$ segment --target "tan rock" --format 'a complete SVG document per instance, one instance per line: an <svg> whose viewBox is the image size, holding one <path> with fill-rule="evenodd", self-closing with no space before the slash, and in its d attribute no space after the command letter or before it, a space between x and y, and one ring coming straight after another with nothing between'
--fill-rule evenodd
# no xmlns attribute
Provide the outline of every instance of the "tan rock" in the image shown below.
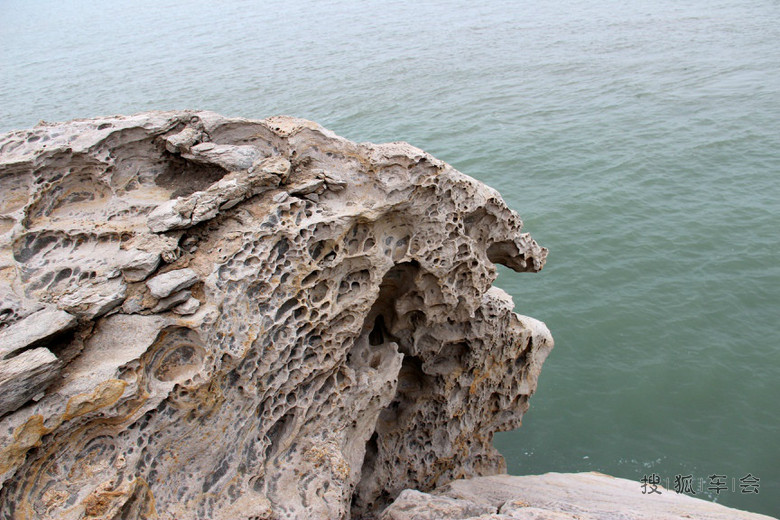
<svg viewBox="0 0 780 520"><path fill-rule="evenodd" d="M34 313L0 331L0 359L6 359L14 355L19 351L45 342L55 336L75 327L77 322L76 318L66 312L53 308L47 308Z"/></svg>
<svg viewBox="0 0 780 520"><path fill-rule="evenodd" d="M45 348L30 349L16 356L5 360L0 360L0 416L8 412L16 410L45 389L58 374L61 364L55 355Z"/></svg>
<svg viewBox="0 0 780 520"><path fill-rule="evenodd" d="M141 517L154 514L160 519L339 518L377 513L408 487L428 491L457 477L494 474L505 466L492 444L492 433L518 427L553 341L543 323L514 313L510 296L492 286L498 261L518 271L539 271L548 253L521 231L522 223L494 191L407 143L355 144L311 122L282 116L263 121L230 119L208 112L157 112L48 125L0 136L0 198L0 218L7 222L0 246L7 282L1 292L5 336L16 353L52 336L67 342L57 348L68 353L54 377L45 376L33 401L0 417L0 502L13 518ZM62 310L81 319L30 333L23 320L41 308Z"/></svg>
<svg viewBox="0 0 780 520"><path fill-rule="evenodd" d="M498 475L454 481L432 492L434 496L448 497L467 503L496 508L498 514L490 517L499 520L519 519L590 520L773 520L767 516L742 511L661 488L661 494L644 495L639 482L592 472L571 474L549 473L543 475L521 476ZM428 509L427 500L419 499L414 506L408 499L404 503L407 513L411 515L418 511L423 515ZM440 516L441 520L452 520L463 516Z"/></svg>
<svg viewBox="0 0 780 520"><path fill-rule="evenodd" d="M166 298L170 296L174 293L192 286L198 279L197 273L191 269L183 269L175 270L164 273L147 280L146 284L151 294L157 298Z"/></svg>
<svg viewBox="0 0 780 520"><path fill-rule="evenodd" d="M380 520L440 520L478 517L484 514L496 513L496 508L490 506L444 496L433 495L413 490L404 490L392 504L381 513Z"/></svg>

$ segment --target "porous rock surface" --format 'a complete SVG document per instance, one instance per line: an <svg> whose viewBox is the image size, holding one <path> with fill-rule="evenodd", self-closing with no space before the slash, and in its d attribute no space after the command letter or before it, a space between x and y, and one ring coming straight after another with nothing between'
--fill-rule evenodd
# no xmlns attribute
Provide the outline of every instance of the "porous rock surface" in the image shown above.
<svg viewBox="0 0 780 520"><path fill-rule="evenodd" d="M356 145L311 122L281 116L261 121L231 119L207 112L167 112L48 124L0 137L0 519L99 518L224 519L372 517L408 487L428 491L454 479L501 472L505 464L491 444L493 432L518 427L553 341L543 323L514 313L510 296L493 286L498 262L517 271L539 271L547 252L521 231L521 221L494 191L406 143Z"/></svg>
<svg viewBox="0 0 780 520"><path fill-rule="evenodd" d="M741 511L718 504L658 487L655 494L642 494L640 482L592 472L570 474L552 473L528 476L495 475L455 481L436 489L431 493L424 493L414 490L404 490L392 505L383 511L379 520L633 520L774 520L768 516Z"/></svg>

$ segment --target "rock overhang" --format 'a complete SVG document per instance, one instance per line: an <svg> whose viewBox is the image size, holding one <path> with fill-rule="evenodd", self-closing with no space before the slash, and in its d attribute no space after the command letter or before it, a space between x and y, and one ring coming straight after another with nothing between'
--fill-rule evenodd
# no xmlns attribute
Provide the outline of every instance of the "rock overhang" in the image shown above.
<svg viewBox="0 0 780 520"><path fill-rule="evenodd" d="M45 347L52 357L35 378L24 379L0 424L0 470L5 517L56 518L92 511L154 514L161 518L301 516L332 518L372 514L408 487L428 490L459 477L501 472L504 462L492 446L492 432L518 427L553 339L542 322L515 314L510 296L493 285L496 261L518 271L539 271L548 252L533 241L497 192L407 143L352 143L309 121L282 116L259 121L223 117L209 112L157 112L46 125L0 136L0 185L3 195L0 235L0 312L6 325L2 335L42 312L57 314L67 326L29 338L17 351Z"/></svg>

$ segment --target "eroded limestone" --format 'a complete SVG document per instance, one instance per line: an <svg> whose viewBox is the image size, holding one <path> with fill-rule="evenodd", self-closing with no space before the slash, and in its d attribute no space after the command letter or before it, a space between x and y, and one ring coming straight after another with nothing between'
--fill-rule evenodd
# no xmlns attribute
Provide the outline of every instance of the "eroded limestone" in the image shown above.
<svg viewBox="0 0 780 520"><path fill-rule="evenodd" d="M7 359L22 350L31 348L37 344L43 343L55 336L75 327L77 321L75 317L66 312L51 307L33 313L15 323L9 325L0 331L0 359Z"/></svg>
<svg viewBox="0 0 780 520"><path fill-rule="evenodd" d="M191 287L198 279L198 274L191 269L186 268L166 272L156 276L147 281L146 285L152 295L157 298L166 298L178 291Z"/></svg>
<svg viewBox="0 0 780 520"><path fill-rule="evenodd" d="M496 192L409 144L355 144L311 122L282 116L257 122L204 112L168 112L48 124L0 136L0 277L0 317L5 337L18 337L16 330L43 308L69 315L67 322L10 344L9 360L32 348L45 348L56 360L56 374L9 404L0 421L0 518L156 517L161 519L342 518L374 515L408 487L428 491L457 477L494 474L505 467L492 445L492 433L518 426L553 340L543 323L514 313L510 296L492 286L497 261L517 271L539 271L547 252L521 231L522 222Z"/></svg>
<svg viewBox="0 0 780 520"><path fill-rule="evenodd" d="M27 350L7 360L0 360L0 415L17 409L44 390L54 379L58 375L61 364L60 360L47 349L39 347L31 350Z"/></svg>

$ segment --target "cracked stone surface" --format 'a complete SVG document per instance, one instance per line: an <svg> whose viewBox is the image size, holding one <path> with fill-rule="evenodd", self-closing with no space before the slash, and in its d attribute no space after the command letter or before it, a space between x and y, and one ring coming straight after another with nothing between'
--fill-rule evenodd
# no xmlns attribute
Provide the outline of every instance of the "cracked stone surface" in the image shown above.
<svg viewBox="0 0 780 520"><path fill-rule="evenodd" d="M500 473L505 462L492 446L493 432L518 427L553 341L543 323L514 313L510 296L493 286L498 262L518 271L540 271L548 252L521 230L522 222L495 191L407 143L356 144L308 121L281 116L259 121L226 118L210 112L157 112L36 126L0 136L0 385L11 390L0 409L0 519L104 518L223 519L373 517L409 487L424 493L458 478Z"/></svg>
<svg viewBox="0 0 780 520"><path fill-rule="evenodd" d="M454 481L429 493L407 490L401 493L394 503L382 512L381 520L599 520L685 520L694 518L698 520L774 520L768 516L745 512L661 488L660 494L642 495L639 481L633 481L591 472L570 474L554 473L526 476L497 475Z"/></svg>

